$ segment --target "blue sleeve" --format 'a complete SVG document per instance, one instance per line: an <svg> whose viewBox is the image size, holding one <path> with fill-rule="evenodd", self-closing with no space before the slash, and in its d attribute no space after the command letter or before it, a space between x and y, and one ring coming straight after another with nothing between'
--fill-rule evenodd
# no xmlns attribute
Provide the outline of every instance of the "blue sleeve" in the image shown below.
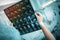
<svg viewBox="0 0 60 40"><path fill-rule="evenodd" d="M7 26L0 23L0 40L21 40L21 37L19 31L18 33L18 29L17 31L14 27Z"/></svg>

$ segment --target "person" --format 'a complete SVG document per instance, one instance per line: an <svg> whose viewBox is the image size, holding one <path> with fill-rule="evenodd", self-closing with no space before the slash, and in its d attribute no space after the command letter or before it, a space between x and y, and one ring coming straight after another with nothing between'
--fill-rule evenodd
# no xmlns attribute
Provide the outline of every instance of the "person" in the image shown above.
<svg viewBox="0 0 60 40"><path fill-rule="evenodd" d="M37 13L39 12L35 13L37 19L40 25L40 27L41 27L46 39L47 40L57 40L55 38L49 30L47 29L42 20L43 20L43 15L42 17L41 13Z"/></svg>
<svg viewBox="0 0 60 40"><path fill-rule="evenodd" d="M11 22L10 26L4 25L2 22L1 17L0 20L0 40L21 40L21 37L19 32L17 32L19 31L14 28L12 23Z"/></svg>
<svg viewBox="0 0 60 40"><path fill-rule="evenodd" d="M12 28L13 24L10 24L10 26L4 25L0 23L0 40L22 40L21 37L21 36L18 30L13 27ZM46 40L56 40L54 36L52 34L46 27L42 21L43 18L41 14L39 13L35 13L37 19L40 25L45 36Z"/></svg>

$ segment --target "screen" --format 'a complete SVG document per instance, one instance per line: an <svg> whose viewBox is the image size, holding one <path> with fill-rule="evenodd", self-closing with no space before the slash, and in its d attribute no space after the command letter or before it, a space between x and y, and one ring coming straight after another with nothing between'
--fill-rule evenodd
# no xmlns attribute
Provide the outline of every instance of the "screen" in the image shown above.
<svg viewBox="0 0 60 40"><path fill-rule="evenodd" d="M41 29L39 24L34 13L34 11L30 3L31 2L27 0L23 0L9 7L4 10L6 15L9 19L14 25L15 28L19 30L21 35L25 34L36 31Z"/></svg>

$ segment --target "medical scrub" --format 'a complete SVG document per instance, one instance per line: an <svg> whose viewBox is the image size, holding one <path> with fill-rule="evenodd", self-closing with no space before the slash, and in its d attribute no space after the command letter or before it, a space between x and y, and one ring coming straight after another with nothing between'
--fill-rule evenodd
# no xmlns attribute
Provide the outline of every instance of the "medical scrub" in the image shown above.
<svg viewBox="0 0 60 40"><path fill-rule="evenodd" d="M21 40L21 37L19 32L17 31L19 30L17 30L13 27L5 25L2 23L1 24L1 19L0 22L0 40Z"/></svg>

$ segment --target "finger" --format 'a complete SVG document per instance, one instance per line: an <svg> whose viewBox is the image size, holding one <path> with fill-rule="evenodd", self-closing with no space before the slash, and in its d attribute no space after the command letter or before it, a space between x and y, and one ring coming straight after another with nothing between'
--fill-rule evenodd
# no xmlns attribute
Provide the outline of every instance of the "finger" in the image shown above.
<svg viewBox="0 0 60 40"><path fill-rule="evenodd" d="M35 13L36 17L42 16L37 12Z"/></svg>
<svg viewBox="0 0 60 40"><path fill-rule="evenodd" d="M37 16L43 17L41 13L39 12L37 12Z"/></svg>
<svg viewBox="0 0 60 40"><path fill-rule="evenodd" d="M40 14L38 13L35 15L40 16Z"/></svg>
<svg viewBox="0 0 60 40"><path fill-rule="evenodd" d="M40 16L41 16L41 13L40 12L36 12L37 15Z"/></svg>
<svg viewBox="0 0 60 40"><path fill-rule="evenodd" d="M35 12L35 16L38 18L37 14Z"/></svg>
<svg viewBox="0 0 60 40"><path fill-rule="evenodd" d="M10 23L10 26L13 26L13 23Z"/></svg>

